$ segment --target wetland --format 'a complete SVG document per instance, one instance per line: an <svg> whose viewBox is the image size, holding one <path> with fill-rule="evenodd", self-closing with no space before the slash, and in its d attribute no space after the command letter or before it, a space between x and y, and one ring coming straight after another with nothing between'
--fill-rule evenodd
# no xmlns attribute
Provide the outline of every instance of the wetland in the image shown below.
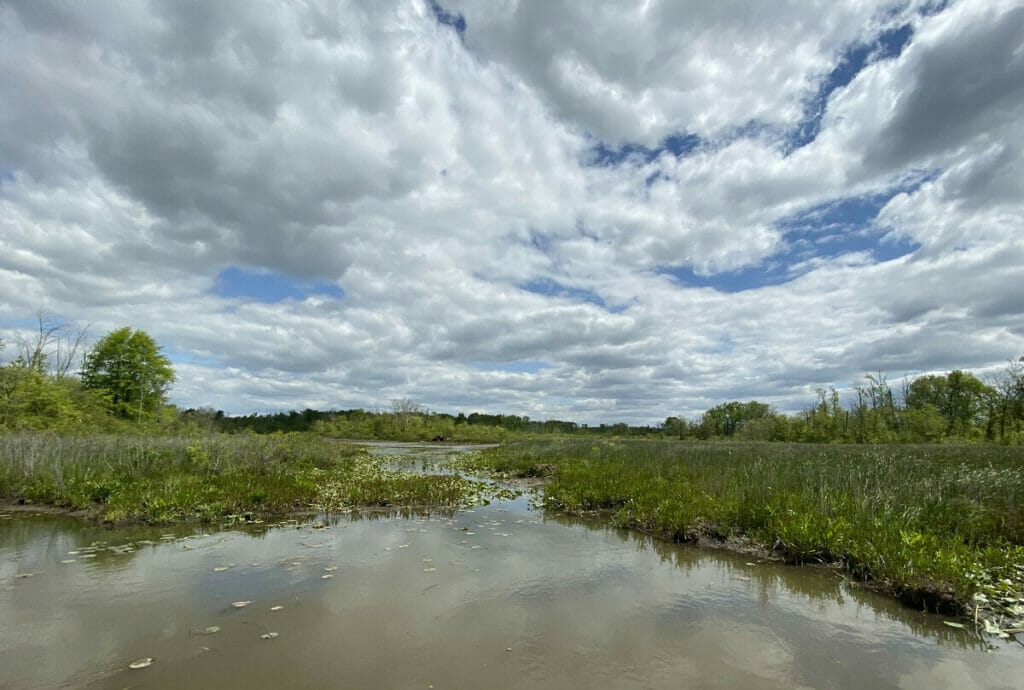
<svg viewBox="0 0 1024 690"><path fill-rule="evenodd" d="M112 526L68 516L4 510L0 520L0 688L336 687L455 688L490 687L790 687L1011 688L1024 668L1024 649L1014 640L951 624L963 619L915 610L822 567L794 567L779 560L657 539L613 524L605 514L546 509L543 486L471 475L464 467L494 459L466 448L383 445L371 454L381 471L445 477L461 466L462 481L491 485L489 497L440 508L395 507L175 523L169 526L122 521Z"/></svg>

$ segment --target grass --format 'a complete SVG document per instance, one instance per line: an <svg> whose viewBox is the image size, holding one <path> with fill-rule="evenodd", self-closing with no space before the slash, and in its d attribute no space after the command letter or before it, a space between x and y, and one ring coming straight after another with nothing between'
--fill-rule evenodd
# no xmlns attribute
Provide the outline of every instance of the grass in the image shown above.
<svg viewBox="0 0 1024 690"><path fill-rule="evenodd" d="M792 563L827 562L917 607L943 611L1001 617L1003 627L1020 627L1024 616L1024 452L1019 448L976 446L863 446L709 443L650 440L601 441L570 439L515 443L467 458L463 465L518 476L554 474L544 490L544 507L570 513L604 511L614 523L673 541L740 538L763 545Z"/></svg>
<svg viewBox="0 0 1024 690"><path fill-rule="evenodd" d="M303 509L336 510L366 506L419 507L458 507L475 502L479 490L473 482L450 476L420 476L388 471L358 448L300 434L264 436L246 435L215 435L202 437L64 436L49 434L13 434L0 436L0 500L20 500L85 511L107 522L141 521L156 524L188 520L211 521L224 516L251 514L280 515Z"/></svg>

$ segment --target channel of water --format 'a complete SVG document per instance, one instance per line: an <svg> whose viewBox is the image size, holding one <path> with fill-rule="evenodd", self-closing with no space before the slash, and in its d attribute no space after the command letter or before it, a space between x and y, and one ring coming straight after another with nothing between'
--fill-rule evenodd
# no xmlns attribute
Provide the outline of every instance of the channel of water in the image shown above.
<svg viewBox="0 0 1024 690"><path fill-rule="evenodd" d="M105 528L68 517L0 512L0 688L607 688L1018 688L1024 673L1024 646L945 626L942 617L909 610L820 568L793 567L726 552L659 542L600 523L544 514L525 496L463 511L425 514L362 513L222 528ZM441 451L431 447L386 446L376 449L410 470L432 471Z"/></svg>

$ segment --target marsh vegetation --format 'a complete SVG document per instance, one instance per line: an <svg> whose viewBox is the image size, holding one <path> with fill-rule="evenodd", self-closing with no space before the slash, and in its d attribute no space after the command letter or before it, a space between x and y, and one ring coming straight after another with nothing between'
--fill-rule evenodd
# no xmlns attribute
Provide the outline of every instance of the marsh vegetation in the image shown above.
<svg viewBox="0 0 1024 690"><path fill-rule="evenodd" d="M1024 628L1024 457L1019 449L987 446L875 446L745 443L684 443L661 440L566 440L516 442L461 460L462 467L491 470L514 476L552 475L543 492L543 507L571 514L601 512L613 523L674 541L746 540L794 563L832 563L841 573L871 583L918 608L1000 618L1004 629Z"/></svg>
<svg viewBox="0 0 1024 690"><path fill-rule="evenodd" d="M228 516L252 518L304 510L339 510L355 507L404 506L458 507L476 501L482 487L457 475L419 475L385 469L380 457L372 457L361 448L302 434L272 435L214 435L201 437L104 435L74 436L23 433L0 436L0 499L45 504L86 512L107 522L142 521L156 524L188 520L208 521Z"/></svg>

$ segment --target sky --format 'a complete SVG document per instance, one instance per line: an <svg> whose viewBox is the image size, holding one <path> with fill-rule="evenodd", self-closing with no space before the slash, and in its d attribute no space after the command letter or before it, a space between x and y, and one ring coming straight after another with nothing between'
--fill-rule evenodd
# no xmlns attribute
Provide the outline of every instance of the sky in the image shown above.
<svg viewBox="0 0 1024 690"><path fill-rule="evenodd" d="M0 0L0 338L10 343L40 309L99 335L125 325L143 329L162 345L178 373L171 402L239 414L297 409L385 409L394 398L412 398L434 411L520 414L539 419L655 424L669 416L691 417L724 401L757 399L789 412L810 406L819 387L849 388L871 371L899 377L961 368L985 375L1024 353L1024 3L1019 0L777 2L485 0L67 2Z"/></svg>

